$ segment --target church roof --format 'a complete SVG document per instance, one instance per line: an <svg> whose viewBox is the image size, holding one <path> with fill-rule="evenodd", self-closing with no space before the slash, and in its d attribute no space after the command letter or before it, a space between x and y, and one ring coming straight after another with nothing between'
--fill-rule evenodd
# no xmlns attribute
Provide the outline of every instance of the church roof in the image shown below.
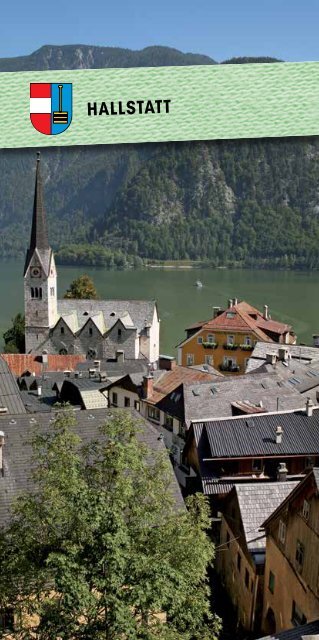
<svg viewBox="0 0 319 640"><path fill-rule="evenodd" d="M46 218L43 195L43 187L40 166L40 153L38 153L36 168L36 174L34 199L32 225L30 243L26 258L24 273L25 274L28 268L33 255L35 254L46 273L48 274L49 270L52 251L49 245Z"/></svg>
<svg viewBox="0 0 319 640"><path fill-rule="evenodd" d="M155 300L150 301L138 300L87 300L63 299L58 301L58 313L69 325L69 320L72 315L72 325L80 330L91 317L102 333L108 330L120 319L126 328L136 328L139 333L144 329L146 325L152 323L154 311L156 304ZM104 331L102 331L104 325Z"/></svg>

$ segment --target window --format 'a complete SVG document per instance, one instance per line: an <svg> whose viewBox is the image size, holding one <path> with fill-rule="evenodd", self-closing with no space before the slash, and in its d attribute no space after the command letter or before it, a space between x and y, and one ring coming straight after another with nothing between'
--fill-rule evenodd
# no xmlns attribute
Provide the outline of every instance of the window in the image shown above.
<svg viewBox="0 0 319 640"><path fill-rule="evenodd" d="M67 349L65 348L63 348L59 350L59 354L62 355L67 355Z"/></svg>
<svg viewBox="0 0 319 640"><path fill-rule="evenodd" d="M234 344L234 336L232 335L228 335L227 338L227 345L233 346Z"/></svg>
<svg viewBox="0 0 319 640"><path fill-rule="evenodd" d="M140 402L137 400L135 400L134 403L134 408L138 411L140 411Z"/></svg>
<svg viewBox="0 0 319 640"><path fill-rule="evenodd" d="M278 533L278 537L279 541L283 544L285 543L286 535L286 525L281 519L279 522Z"/></svg>
<svg viewBox="0 0 319 640"><path fill-rule="evenodd" d="M39 298L42 299L42 288L39 288Z"/></svg>
<svg viewBox="0 0 319 640"><path fill-rule="evenodd" d="M118 394L115 392L113 392L112 395L112 405L116 407L118 406Z"/></svg>
<svg viewBox="0 0 319 640"><path fill-rule="evenodd" d="M302 515L305 520L308 521L310 513L310 503L305 499L303 503Z"/></svg>
<svg viewBox="0 0 319 640"><path fill-rule="evenodd" d="M238 551L237 558L237 568L240 573L241 570L241 555Z"/></svg>
<svg viewBox="0 0 319 640"><path fill-rule="evenodd" d="M268 588L272 594L274 593L275 585L275 576L271 570L269 573Z"/></svg>
<svg viewBox="0 0 319 640"><path fill-rule="evenodd" d="M210 365L212 366L213 364L213 357L210 355L205 355L205 364Z"/></svg>
<svg viewBox="0 0 319 640"><path fill-rule="evenodd" d="M203 342L203 339L200 335L197 339L197 343L200 344L204 343Z"/></svg>
<svg viewBox="0 0 319 640"><path fill-rule="evenodd" d="M160 421L160 411L157 407L149 406L148 407L148 416L149 418L158 422Z"/></svg>
<svg viewBox="0 0 319 640"><path fill-rule="evenodd" d="M34 298L35 296L34 288L32 286L31 288L31 298Z"/></svg>
<svg viewBox="0 0 319 640"><path fill-rule="evenodd" d="M226 318L231 319L236 317L236 313L234 312L229 311L227 312L226 313Z"/></svg>
<svg viewBox="0 0 319 640"><path fill-rule="evenodd" d="M207 338L207 342L210 342L208 343L213 344L215 341L215 336L211 334L208 334Z"/></svg>
<svg viewBox="0 0 319 640"><path fill-rule="evenodd" d="M194 363L194 354L187 354L187 366L192 366Z"/></svg>
<svg viewBox="0 0 319 640"><path fill-rule="evenodd" d="M119 328L117 334L119 339L122 335L122 329Z"/></svg>
<svg viewBox="0 0 319 640"><path fill-rule="evenodd" d="M129 406L130 408L130 398L128 397L124 397L124 406L128 408Z"/></svg>
<svg viewBox="0 0 319 640"><path fill-rule="evenodd" d="M244 340L244 344L248 346L251 346L252 342L251 344L251 338L248 336L246 336Z"/></svg>
<svg viewBox="0 0 319 640"><path fill-rule="evenodd" d="M65 331L64 327L62 325L60 328L60 334L63 335L64 335Z"/></svg>
<svg viewBox="0 0 319 640"><path fill-rule="evenodd" d="M304 563L304 556L305 548L303 544L298 540L297 539L296 550L295 559L298 571L302 572L301 571Z"/></svg>
<svg viewBox="0 0 319 640"><path fill-rule="evenodd" d="M249 588L249 572L246 567L245 572L245 585L248 590Z"/></svg>
<svg viewBox="0 0 319 640"><path fill-rule="evenodd" d="M50 295L53 296L55 295L55 289L54 287L50 287Z"/></svg>
<svg viewBox="0 0 319 640"><path fill-rule="evenodd" d="M92 336L93 334L93 329L91 326L89 329L89 335Z"/></svg>
<svg viewBox="0 0 319 640"><path fill-rule="evenodd" d="M305 616L294 600L293 599L292 608L292 615L291 620L294 625L297 626L301 625L306 624L307 620Z"/></svg>
<svg viewBox="0 0 319 640"><path fill-rule="evenodd" d="M4 609L0 615L0 631L4 631L6 632L15 630L14 629L14 611L13 609L8 607L9 608Z"/></svg>
<svg viewBox="0 0 319 640"><path fill-rule="evenodd" d="M165 426L169 431L173 431L173 417L169 415L166 415L165 418Z"/></svg>
<svg viewBox="0 0 319 640"><path fill-rule="evenodd" d="M252 471L254 471L261 472L263 469L263 460L261 459L253 459L252 464Z"/></svg>

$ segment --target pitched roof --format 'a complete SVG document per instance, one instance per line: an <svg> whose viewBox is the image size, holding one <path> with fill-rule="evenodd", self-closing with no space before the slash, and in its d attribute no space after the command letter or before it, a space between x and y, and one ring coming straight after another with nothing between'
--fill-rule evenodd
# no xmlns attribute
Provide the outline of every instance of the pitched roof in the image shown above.
<svg viewBox="0 0 319 640"><path fill-rule="evenodd" d="M319 445L319 408L313 411L313 415L308 417L305 411L282 412L260 415L235 417L228 419L203 422L196 422L192 424L196 443L201 458L206 459L279 456L288 455L318 455ZM276 444L276 429L280 425L283 430L281 443Z"/></svg>
<svg viewBox="0 0 319 640"><path fill-rule="evenodd" d="M37 414L36 418L29 415L21 416L15 416L14 418L0 417L0 428L5 434L5 443L3 460L4 464L4 476L0 476L0 527L8 522L10 515L10 509L13 501L19 494L30 486L30 464L32 460L32 453L28 441L36 423L45 432L50 430L55 416L51 413ZM111 417L115 410L111 412L104 409L89 411L75 411L74 415L76 419L76 432L85 444L92 439L101 438L100 429ZM129 412L138 420L140 427L137 437L142 442L149 447L151 451L166 451L164 444L155 428L133 410ZM177 511L186 508L172 467L171 469L171 486Z"/></svg>
<svg viewBox="0 0 319 640"><path fill-rule="evenodd" d="M319 492L319 467L313 467L302 480L298 484L298 486L294 488L293 494L287 496L283 502L283 504L287 502L297 494L303 491L304 486L308 484L311 478L313 478L315 482L317 489L318 494ZM263 524L263 528L266 528L270 520L277 515L278 511L280 511L283 505L279 505L274 512L264 519Z"/></svg>
<svg viewBox="0 0 319 640"><path fill-rule="evenodd" d="M280 632L277 632L272 635L264 636L263 638L259 638L259 640L315 640L319 635L319 619L306 624L298 626L288 630Z"/></svg>
<svg viewBox="0 0 319 640"><path fill-rule="evenodd" d="M235 485L233 491L236 492L246 541L248 548L251 552L257 550L264 550L266 546L266 541L265 532L260 530L262 524L273 512L291 492L298 483L290 481L286 482L281 481L277 482L264 482L260 481L257 483L246 483Z"/></svg>
<svg viewBox="0 0 319 640"><path fill-rule="evenodd" d="M86 323L90 316L100 329L108 330L115 325L118 320L121 320L126 328L136 328L139 333L143 331L146 325L152 324L156 304L155 300L148 301L142 300L89 300L63 299L58 301L58 314L63 317L72 315L74 325L80 330Z"/></svg>
<svg viewBox="0 0 319 640"><path fill-rule="evenodd" d="M257 342L250 356L248 364L246 368L246 373L250 373L265 364L268 354L275 355L277 359L276 365L279 369L280 367L279 349L284 349L287 351L289 360L285 362L292 370L297 366L306 368L307 365L319 366L319 349L316 347L311 347L303 345L280 344L274 343L270 345L263 342Z"/></svg>
<svg viewBox="0 0 319 640"><path fill-rule="evenodd" d="M43 362L43 356L27 354L1 354L1 356L7 363L10 369L16 376L20 376L27 371L38 375L45 371L57 371L74 370L80 362L85 361L85 355L47 355L47 364Z"/></svg>
<svg viewBox="0 0 319 640"><path fill-rule="evenodd" d="M220 379L219 374L212 374L192 368L177 365L170 371L163 372L154 382L152 395L145 400L150 403L155 404L163 399L167 395L173 391L182 384L190 384L195 382L198 384L209 381L212 382L216 379Z"/></svg>
<svg viewBox="0 0 319 640"><path fill-rule="evenodd" d="M18 385L5 360L0 357L0 407L7 408L7 413L12 415L15 414L23 414L27 412L24 406Z"/></svg>

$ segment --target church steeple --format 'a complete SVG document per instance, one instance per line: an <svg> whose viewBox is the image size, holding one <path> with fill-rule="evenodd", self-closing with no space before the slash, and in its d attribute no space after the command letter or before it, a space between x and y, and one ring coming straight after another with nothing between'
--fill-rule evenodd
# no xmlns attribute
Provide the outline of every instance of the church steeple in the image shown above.
<svg viewBox="0 0 319 640"><path fill-rule="evenodd" d="M50 255L51 251L49 244L47 228L46 217L44 206L43 191L42 179L40 165L40 152L37 153L36 174L33 211L30 245L27 252L24 273L25 274L36 249L42 262L44 269L48 261L48 252Z"/></svg>

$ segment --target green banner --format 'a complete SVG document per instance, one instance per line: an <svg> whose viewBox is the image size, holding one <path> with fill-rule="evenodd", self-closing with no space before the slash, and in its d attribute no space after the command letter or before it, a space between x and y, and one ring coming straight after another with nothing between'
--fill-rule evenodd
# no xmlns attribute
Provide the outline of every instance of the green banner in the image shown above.
<svg viewBox="0 0 319 640"><path fill-rule="evenodd" d="M300 136L319 135L319 62L287 63L115 69L0 73L0 148L84 145L196 140ZM66 99L68 83L72 83L73 101L72 121L63 132L56 135L44 135L30 122L30 107L32 112L32 121L41 128L46 121L56 133L71 117L69 103ZM52 97L37 85L30 102L30 83L48 83L52 89Z"/></svg>

